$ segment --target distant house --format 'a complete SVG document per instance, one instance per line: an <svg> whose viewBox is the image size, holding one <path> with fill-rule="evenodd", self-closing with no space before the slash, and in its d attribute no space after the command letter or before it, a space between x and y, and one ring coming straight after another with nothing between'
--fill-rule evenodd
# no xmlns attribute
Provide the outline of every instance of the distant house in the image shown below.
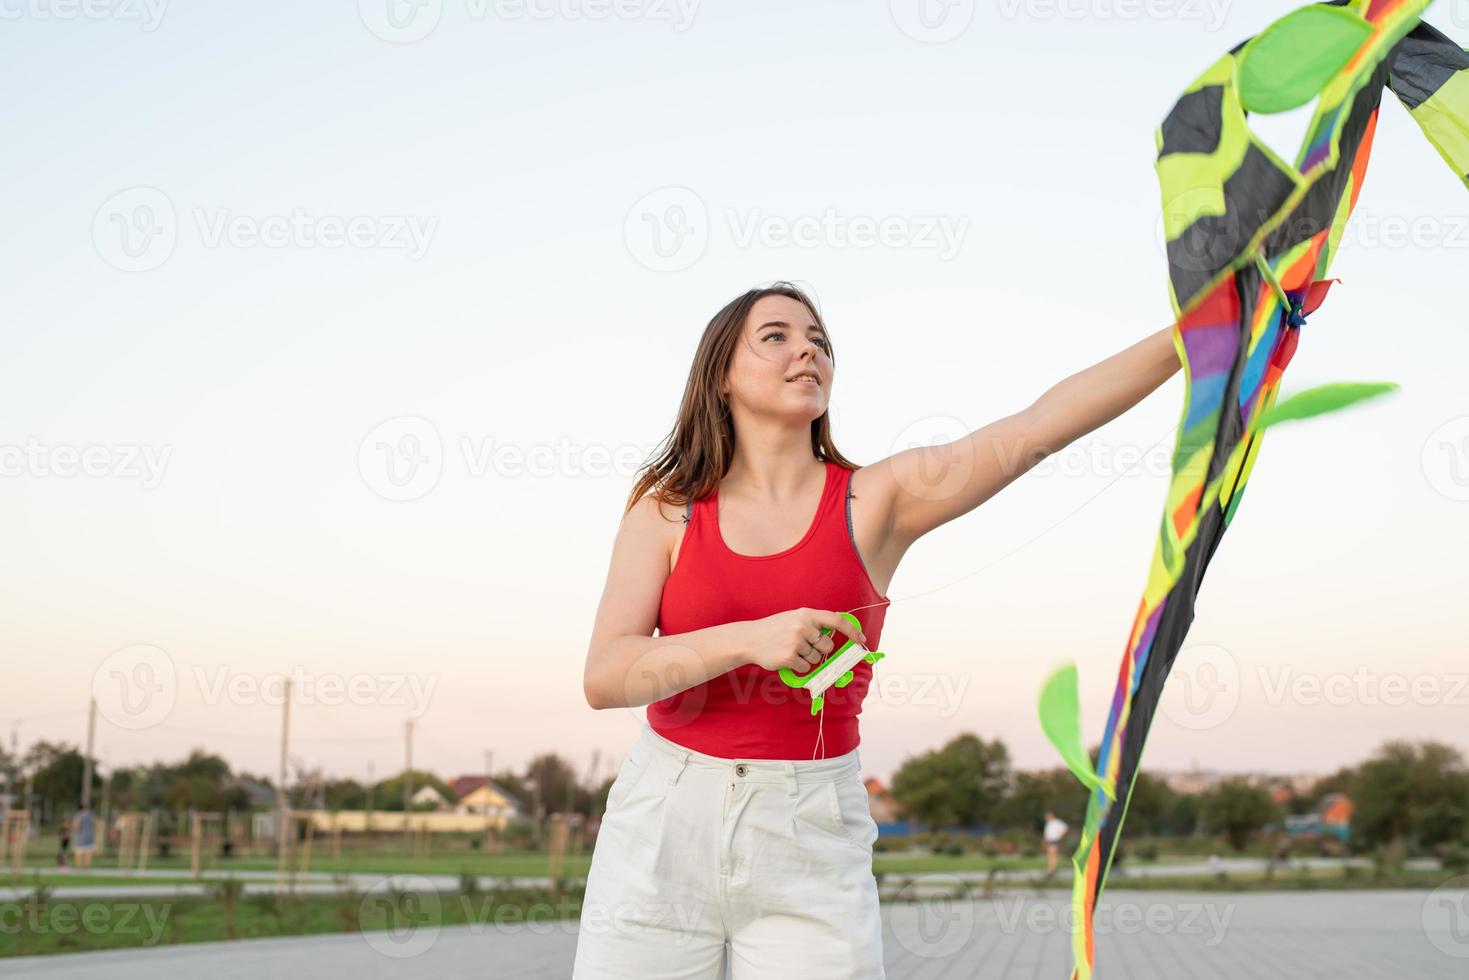
<svg viewBox="0 0 1469 980"><path fill-rule="evenodd" d="M1349 840L1351 819L1354 813L1354 805L1349 797L1341 793L1331 793L1323 797L1312 811L1306 814L1286 817L1286 830L1293 834L1318 834L1334 836L1343 841Z"/></svg>
<svg viewBox="0 0 1469 980"><path fill-rule="evenodd" d="M482 776L471 776L465 775L450 781L450 785L458 798L455 812L481 814L502 821L524 814L522 806L506 789Z"/></svg>
<svg viewBox="0 0 1469 980"><path fill-rule="evenodd" d="M248 807L252 809L273 809L278 804L274 788L247 775L240 775L232 778L223 786L227 791L238 789L244 792Z"/></svg>
<svg viewBox="0 0 1469 980"><path fill-rule="evenodd" d="M449 807L449 802L432 784L426 784L412 794L411 803L415 809L428 804L433 805L435 809L445 809Z"/></svg>

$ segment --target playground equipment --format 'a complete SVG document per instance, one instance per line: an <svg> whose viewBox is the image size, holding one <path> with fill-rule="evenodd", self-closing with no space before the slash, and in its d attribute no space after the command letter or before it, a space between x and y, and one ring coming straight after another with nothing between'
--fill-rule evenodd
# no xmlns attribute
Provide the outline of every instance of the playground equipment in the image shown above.
<svg viewBox="0 0 1469 980"><path fill-rule="evenodd" d="M118 869L123 870L135 870L139 872L146 870L147 859L154 831L154 817L152 813L130 811L117 814L116 823L118 834Z"/></svg>
<svg viewBox="0 0 1469 980"><path fill-rule="evenodd" d="M222 838L222 814L215 812L204 812L194 811L191 815L190 853L191 871L191 878L200 879L204 854L207 854L211 869L215 866Z"/></svg>
<svg viewBox="0 0 1469 980"><path fill-rule="evenodd" d="M286 824L285 847L278 849L277 888L294 894L297 875L308 874L315 830L311 811L299 810L288 810L283 813ZM298 828L304 825L304 833L298 833Z"/></svg>
<svg viewBox="0 0 1469 980"><path fill-rule="evenodd" d="M30 820L29 810L8 809L0 820L0 865L9 856L11 864L11 878L17 882L22 874L29 836Z"/></svg>

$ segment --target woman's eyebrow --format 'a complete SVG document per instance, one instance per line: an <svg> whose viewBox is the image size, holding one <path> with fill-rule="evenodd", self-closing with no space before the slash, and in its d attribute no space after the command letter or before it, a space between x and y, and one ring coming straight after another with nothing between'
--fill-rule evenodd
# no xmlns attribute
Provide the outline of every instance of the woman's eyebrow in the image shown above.
<svg viewBox="0 0 1469 980"><path fill-rule="evenodd" d="M791 325L784 321L777 320L764 323L760 325L757 329L764 329L770 327L779 327L787 329L791 329ZM825 335L825 331L818 325L812 324L807 327L807 332L814 332Z"/></svg>

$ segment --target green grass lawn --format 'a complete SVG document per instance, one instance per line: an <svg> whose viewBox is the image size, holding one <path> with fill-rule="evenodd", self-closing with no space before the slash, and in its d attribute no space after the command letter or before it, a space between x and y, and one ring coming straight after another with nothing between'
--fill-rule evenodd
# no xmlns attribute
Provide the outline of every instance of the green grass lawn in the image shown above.
<svg viewBox="0 0 1469 980"><path fill-rule="evenodd" d="M398 874L458 874L466 871L485 876L500 877L548 877L548 857L545 851L509 851L497 854L487 854L478 850L445 850L419 858L391 848L344 848L341 858L332 859L322 841L317 840L308 868L312 872L352 872ZM278 864L272 855L206 859L203 863L204 870L225 872L233 870L275 872ZM190 867L190 856L187 852L162 858L150 854L145 867L150 871L178 871L186 880ZM33 844L27 854L27 866L54 867L55 848ZM563 876L585 876L590 864L590 852L565 857ZM103 855L94 860L93 870L114 871L125 878L126 872L118 869L116 855ZM67 882L83 883L84 875L72 875ZM10 875L0 868L0 882L9 882ZM63 877L68 873L57 871L57 875Z"/></svg>
<svg viewBox="0 0 1469 980"><path fill-rule="evenodd" d="M6 875L0 878L0 886L32 889L38 877L43 885L54 888L64 886L95 887L192 884L198 883L189 878L187 872L177 876L171 875L165 878L140 877L123 874L98 875L94 874L81 875L72 873L57 872L40 874L27 874L18 879Z"/></svg>
<svg viewBox="0 0 1469 980"><path fill-rule="evenodd" d="M410 929L460 925L489 926L576 918L580 913L581 892L515 891L400 896L377 891L329 896L280 897L272 895L241 897L231 910L217 897L127 900L52 899L39 906L28 903L0 903L0 958L106 949L144 948L185 943L361 931L365 935L391 928L397 938L406 939Z"/></svg>

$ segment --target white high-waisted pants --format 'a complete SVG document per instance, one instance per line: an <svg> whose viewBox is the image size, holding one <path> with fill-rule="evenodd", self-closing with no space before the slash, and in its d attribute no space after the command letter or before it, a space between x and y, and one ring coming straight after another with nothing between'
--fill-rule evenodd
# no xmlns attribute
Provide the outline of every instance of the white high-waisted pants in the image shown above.
<svg viewBox="0 0 1469 980"><path fill-rule="evenodd" d="M573 977L577 980L632 978L646 980L723 980L727 967L733 980L880 980L884 977L878 895L872 868L872 845L878 833L861 779L858 752L816 761L736 760L705 755L676 745L645 726L614 781L595 847L582 911Z"/></svg>

